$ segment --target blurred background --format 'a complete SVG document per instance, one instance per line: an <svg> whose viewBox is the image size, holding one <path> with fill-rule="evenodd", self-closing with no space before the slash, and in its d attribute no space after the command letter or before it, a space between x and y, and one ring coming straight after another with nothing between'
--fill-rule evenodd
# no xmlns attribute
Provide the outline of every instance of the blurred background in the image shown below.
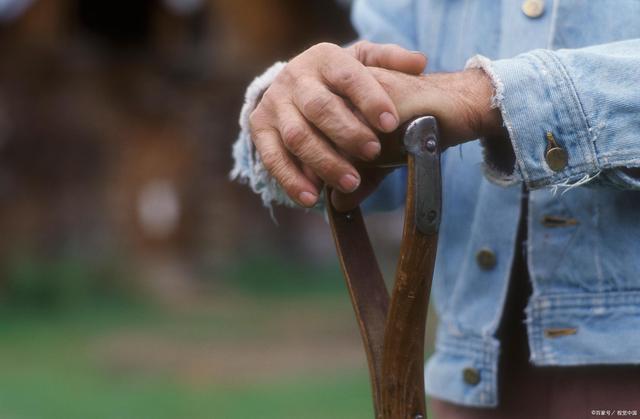
<svg viewBox="0 0 640 419"><path fill-rule="evenodd" d="M348 42L356 37L349 21L349 1L311 0L0 0L0 207L0 419L85 418L370 418L372 412L364 353L326 223L322 215L278 208L275 213L276 224L247 187L229 182L231 145L238 131L237 120L246 84L275 60L287 59L317 41ZM393 268L401 227L401 213L371 216L370 227L386 272Z"/></svg>

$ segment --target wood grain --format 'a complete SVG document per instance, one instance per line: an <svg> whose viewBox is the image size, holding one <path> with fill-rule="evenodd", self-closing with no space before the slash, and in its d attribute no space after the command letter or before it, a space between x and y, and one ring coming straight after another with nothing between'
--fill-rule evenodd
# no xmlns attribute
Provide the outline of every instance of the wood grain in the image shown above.
<svg viewBox="0 0 640 419"><path fill-rule="evenodd" d="M408 179L403 236L393 292L390 300L359 209L339 214L328 201L328 215L339 258L359 325L369 365L376 419L419 419L426 418L424 383L424 340L427 312L438 239L437 234L425 235L418 231L415 224L415 166L413 156L406 157L408 164Z"/></svg>

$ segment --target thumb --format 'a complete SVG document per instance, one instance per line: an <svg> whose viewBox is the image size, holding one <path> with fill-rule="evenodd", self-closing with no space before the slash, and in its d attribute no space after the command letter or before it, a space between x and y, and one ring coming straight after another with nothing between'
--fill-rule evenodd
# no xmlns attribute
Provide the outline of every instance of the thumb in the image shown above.
<svg viewBox="0 0 640 419"><path fill-rule="evenodd" d="M401 122L404 122L414 117L422 114L430 109L435 110L431 102L434 100L443 95L425 95L423 83L424 76L420 75L408 75L404 73L378 68L367 68L371 73L382 86L385 90L395 105Z"/></svg>
<svg viewBox="0 0 640 419"><path fill-rule="evenodd" d="M418 75L424 71L427 64L427 58L423 53L416 51L410 51L394 44L379 44L366 41L360 41L345 49L350 53L365 66L378 67L410 74Z"/></svg>

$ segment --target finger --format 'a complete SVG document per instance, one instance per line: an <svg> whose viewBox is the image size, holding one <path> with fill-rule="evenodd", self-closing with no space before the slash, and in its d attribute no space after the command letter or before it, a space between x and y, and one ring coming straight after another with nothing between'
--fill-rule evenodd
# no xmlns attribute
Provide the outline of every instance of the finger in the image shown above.
<svg viewBox="0 0 640 419"><path fill-rule="evenodd" d="M264 129L252 134L253 140L262 162L265 167L281 186L292 200L305 207L311 207L316 204L318 197L318 189L311 180L308 179L296 165L283 145L278 133L275 129Z"/></svg>
<svg viewBox="0 0 640 419"><path fill-rule="evenodd" d="M352 193L345 194L337 190L333 190L331 196L331 202L335 209L341 212L349 211L355 208L371 194L378 186L391 169L369 169L361 174L363 179L360 187Z"/></svg>
<svg viewBox="0 0 640 419"><path fill-rule="evenodd" d="M281 105L278 111L279 119L279 130L284 146L305 165L309 166L324 182L346 193L351 192L359 186L360 176L353 166L330 145L327 139L323 138L319 132L311 127L293 104L289 103Z"/></svg>
<svg viewBox="0 0 640 419"><path fill-rule="evenodd" d="M373 160L379 153L381 147L376 134L358 118L346 104L344 99L334 94L318 82L312 82L303 89L296 89L293 98L294 103L303 116L324 134L328 138L342 150L351 156L360 158L364 160Z"/></svg>
<svg viewBox="0 0 640 419"><path fill-rule="evenodd" d="M346 49L357 59L366 66L379 67L387 69L415 75L421 74L425 69L427 65L427 57L422 53L418 51L411 51L394 44L378 44L365 41L359 41Z"/></svg>
<svg viewBox="0 0 640 419"><path fill-rule="evenodd" d="M309 166L302 164L301 169L304 174L314 185L318 190L322 189L323 185L322 179L319 178L313 171Z"/></svg>
<svg viewBox="0 0 640 419"><path fill-rule="evenodd" d="M325 58L319 66L320 74L324 80L333 92L350 100L365 117L370 125L383 132L390 132L398 127L398 116L394 104L381 86L369 72L365 66L350 55L345 53L341 48L337 51L330 48L320 51Z"/></svg>

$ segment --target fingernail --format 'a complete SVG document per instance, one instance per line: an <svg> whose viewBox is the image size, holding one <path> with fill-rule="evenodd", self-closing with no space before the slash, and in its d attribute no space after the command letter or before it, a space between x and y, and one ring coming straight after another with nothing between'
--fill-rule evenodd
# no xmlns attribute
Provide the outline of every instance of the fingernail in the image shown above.
<svg viewBox="0 0 640 419"><path fill-rule="evenodd" d="M379 152L380 154L381 147L380 143L376 141L370 141L365 144L362 148L362 152L365 157L369 159L373 159L378 156Z"/></svg>
<svg viewBox="0 0 640 419"><path fill-rule="evenodd" d="M393 131L397 126L398 122L394 115L388 112L383 112L379 117L380 124L383 131L388 132Z"/></svg>
<svg viewBox="0 0 640 419"><path fill-rule="evenodd" d="M304 206L309 207L314 206L317 200L317 195L310 192L304 191L299 194L298 198L299 200Z"/></svg>
<svg viewBox="0 0 640 419"><path fill-rule="evenodd" d="M424 57L426 57L426 56L423 52L419 51L411 51L412 54L415 54L420 55Z"/></svg>
<svg viewBox="0 0 640 419"><path fill-rule="evenodd" d="M355 175L347 174L340 178L339 183L339 184L344 191L348 193L349 192L353 192L359 185L359 179L354 176Z"/></svg>

